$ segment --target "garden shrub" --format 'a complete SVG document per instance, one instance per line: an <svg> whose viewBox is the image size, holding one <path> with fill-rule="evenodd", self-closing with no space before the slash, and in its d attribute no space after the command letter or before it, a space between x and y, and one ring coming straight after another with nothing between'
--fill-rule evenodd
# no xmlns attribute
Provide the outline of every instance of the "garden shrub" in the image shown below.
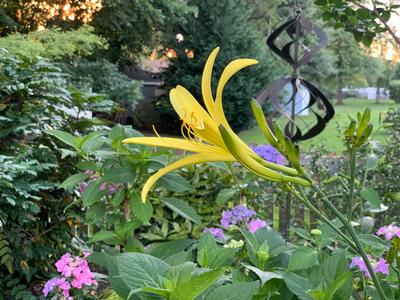
<svg viewBox="0 0 400 300"><path fill-rule="evenodd" d="M389 84L390 98L394 100L395 102L400 103L400 80L393 80L389 82Z"/></svg>
<svg viewBox="0 0 400 300"><path fill-rule="evenodd" d="M40 295L41 280L46 277L52 268L52 263L62 252L73 236L69 221L63 211L70 202L63 192L57 189L56 183L64 179L73 165L73 160L66 149L59 149L44 131L50 129L64 129L72 132L77 128L84 129L94 123L99 123L97 119L86 120L78 115L80 111L91 110L111 110L112 104L99 95L82 93L68 85L68 76L52 63L40 58L9 54L5 49L0 49L0 137L2 141L0 148L0 232L0 297L7 299L29 299L31 292ZM60 162L60 151L64 160Z"/></svg>
<svg viewBox="0 0 400 300"><path fill-rule="evenodd" d="M129 106L132 111L142 97L141 88L142 86L140 81L130 79L130 78L118 70L118 66L109 62L109 61L102 59L95 61L88 61L84 60L74 65L64 65L64 70L72 75L72 80L76 86L80 87L83 89L89 89L96 93L105 94L111 100L117 103L122 107Z"/></svg>

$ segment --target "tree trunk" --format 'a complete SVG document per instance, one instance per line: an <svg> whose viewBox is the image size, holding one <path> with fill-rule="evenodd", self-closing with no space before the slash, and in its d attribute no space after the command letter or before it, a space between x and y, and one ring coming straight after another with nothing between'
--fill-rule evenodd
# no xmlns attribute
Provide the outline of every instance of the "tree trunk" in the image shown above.
<svg viewBox="0 0 400 300"><path fill-rule="evenodd" d="M343 99L344 98L343 95L342 86L343 88L342 79L341 77L338 77L338 81L337 94L337 103L335 104L339 105L343 105L344 104Z"/></svg>
<svg viewBox="0 0 400 300"><path fill-rule="evenodd" d="M376 104L379 104L380 102L380 80L378 77L376 84Z"/></svg>

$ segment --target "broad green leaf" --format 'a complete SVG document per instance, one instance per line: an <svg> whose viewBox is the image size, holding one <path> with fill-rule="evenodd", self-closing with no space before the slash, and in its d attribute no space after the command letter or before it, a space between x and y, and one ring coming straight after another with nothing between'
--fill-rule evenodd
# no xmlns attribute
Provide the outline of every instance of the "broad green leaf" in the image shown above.
<svg viewBox="0 0 400 300"><path fill-rule="evenodd" d="M131 200L130 205L134 215L145 224L147 224L151 218L153 214L153 209L152 204L148 201L144 203L141 201L140 196L137 192L133 191L131 194L130 200Z"/></svg>
<svg viewBox="0 0 400 300"><path fill-rule="evenodd" d="M100 189L101 183L98 181L93 181L95 182L91 182L82 194L81 196L82 198L83 206L86 207L90 206L102 198L107 192L105 191L101 191Z"/></svg>
<svg viewBox="0 0 400 300"><path fill-rule="evenodd" d="M104 175L101 180L104 182L115 183L127 183L131 182L135 179L136 175L136 169L128 164L127 165L119 167L114 167L106 171Z"/></svg>
<svg viewBox="0 0 400 300"><path fill-rule="evenodd" d="M218 205L222 205L226 203L226 202L234 197L238 192L238 190L233 188L226 188L228 189L224 189L220 190L217 196L215 201Z"/></svg>
<svg viewBox="0 0 400 300"><path fill-rule="evenodd" d="M205 233L207 234L203 234L198 243L198 261L201 267L206 267L214 269L227 266L231 266L234 259L236 253L235 249L230 248L226 248L218 246L213 238L210 233Z"/></svg>
<svg viewBox="0 0 400 300"><path fill-rule="evenodd" d="M310 233L306 230L302 228L293 228L289 230L294 232L299 236L306 240L312 240L312 237Z"/></svg>
<svg viewBox="0 0 400 300"><path fill-rule="evenodd" d="M246 283L238 283L228 284L219 287L214 290L210 295L205 298L205 300L223 300L221 299L230 300L251 300L253 296L257 291L258 287L258 282L250 282Z"/></svg>
<svg viewBox="0 0 400 300"><path fill-rule="evenodd" d="M170 173L166 175L159 179L159 184L161 185L170 191L175 192L183 192L193 190L193 188L189 182L183 177L180 175L176 173Z"/></svg>
<svg viewBox="0 0 400 300"><path fill-rule="evenodd" d="M65 180L60 184L60 188L68 189L71 188L75 187L78 184L83 182L90 177L90 175L82 173L78 173L73 175L72 175Z"/></svg>
<svg viewBox="0 0 400 300"><path fill-rule="evenodd" d="M184 262L184 263L171 267L168 271L165 277L166 277L167 281L166 288L170 290L173 290L179 285L190 279L192 277L192 273L196 270L196 264L192 262Z"/></svg>
<svg viewBox="0 0 400 300"><path fill-rule="evenodd" d="M263 285L270 280L275 278L278 279L282 279L282 277L280 274L273 272L268 271L264 271L256 267L246 264L242 263L243 266L252 271L259 277L261 281L261 285Z"/></svg>
<svg viewBox="0 0 400 300"><path fill-rule="evenodd" d="M371 187L364 187L361 191L360 193L363 198L371 204L373 208L379 208L380 206L380 198L378 193Z"/></svg>
<svg viewBox="0 0 400 300"><path fill-rule="evenodd" d="M308 293L311 289L310 283L309 282L307 278L298 275L294 273L286 272L278 272L283 278L284 282L285 280L286 285L299 299L304 300L312 300L312 299L308 294Z"/></svg>
<svg viewBox="0 0 400 300"><path fill-rule="evenodd" d="M111 200L111 202L110 200L111 205L115 207L120 205L123 201L125 197L125 190L123 189L121 189L117 191L117 192Z"/></svg>
<svg viewBox="0 0 400 300"><path fill-rule="evenodd" d="M176 253L187 250L188 249L193 245L194 241L195 240L186 239L182 239L184 240L177 240L154 244L153 243L154 247L151 253L152 255L161 259L165 259L170 256Z"/></svg>
<svg viewBox="0 0 400 300"><path fill-rule="evenodd" d="M96 233L95 233L91 239L91 242L95 242L109 240L114 240L118 238L118 237L115 232L109 231L100 231Z"/></svg>
<svg viewBox="0 0 400 300"><path fill-rule="evenodd" d="M213 270L204 272L194 276L189 280L182 283L177 286L175 290L172 291L170 298L170 300L193 300L202 293L206 290L213 284L224 274L225 270Z"/></svg>
<svg viewBox="0 0 400 300"><path fill-rule="evenodd" d="M155 257L146 254L140 253L125 253L117 257L117 265L119 272L120 277L127 287L131 289L140 289L146 286L157 288L162 288L162 278L170 268L168 264L161 260Z"/></svg>
<svg viewBox="0 0 400 300"><path fill-rule="evenodd" d="M312 248L304 246L296 249L290 258L289 263L287 270L288 271L300 270L305 269L312 267L318 263L318 254L316 250Z"/></svg>
<svg viewBox="0 0 400 300"><path fill-rule="evenodd" d="M201 218L196 212L193 207L192 207L185 202L179 199L170 197L172 198L162 198L161 201L172 210L183 217L192 221L193 222L197 224L201 224Z"/></svg>
<svg viewBox="0 0 400 300"><path fill-rule="evenodd" d="M76 149L77 149L77 144L79 140L79 138L77 138L70 134L70 133L59 130L50 130L45 132L55 137L64 143Z"/></svg>

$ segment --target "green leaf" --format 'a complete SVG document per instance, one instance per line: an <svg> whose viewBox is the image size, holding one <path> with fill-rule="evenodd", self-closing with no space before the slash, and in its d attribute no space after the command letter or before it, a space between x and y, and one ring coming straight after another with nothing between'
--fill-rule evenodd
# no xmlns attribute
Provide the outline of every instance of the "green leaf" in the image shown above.
<svg viewBox="0 0 400 300"><path fill-rule="evenodd" d="M67 189L75 187L78 184L83 182L90 177L90 175L82 173L79 173L72 175L62 182L59 187L62 188Z"/></svg>
<svg viewBox="0 0 400 300"><path fill-rule="evenodd" d="M188 300L192 300L201 294L206 290L213 284L224 274L225 270L213 270L205 272L198 275L193 276L190 280L184 282L178 285L175 290L173 290L170 296L170 300L181 300L183 299Z"/></svg>
<svg viewBox="0 0 400 300"><path fill-rule="evenodd" d="M188 219L197 224L201 224L201 218L196 212L193 207L192 207L185 202L179 199L170 197L172 198L162 198L161 201L172 210L179 215L187 219Z"/></svg>
<svg viewBox="0 0 400 300"><path fill-rule="evenodd" d="M111 231L101 231L94 234L90 241L93 242L103 241L108 240L114 240L118 238L118 237L116 233Z"/></svg>
<svg viewBox="0 0 400 300"><path fill-rule="evenodd" d="M81 196L82 198L83 206L86 207L90 206L102 198L107 192L108 191L100 191L101 182L97 181L93 181L95 182L91 182L82 194Z"/></svg>
<svg viewBox="0 0 400 300"><path fill-rule="evenodd" d="M231 266L232 263L235 257L236 252L235 249L230 248L226 248L218 246L213 238L210 233L204 233L198 242L198 260L199 264L203 267L214 268L214 269L223 267L227 266Z"/></svg>
<svg viewBox="0 0 400 300"><path fill-rule="evenodd" d="M153 212L153 208L152 204L148 201L144 203L141 201L140 196L135 190L131 194L130 200L130 205L134 215L145 224L147 224L152 216Z"/></svg>
<svg viewBox="0 0 400 300"><path fill-rule="evenodd" d="M104 175L101 180L104 182L115 183L127 183L131 182L135 179L136 175L136 169L128 164L127 165L119 167L114 167L106 171Z"/></svg>
<svg viewBox="0 0 400 300"><path fill-rule="evenodd" d="M79 139L70 134L70 133L59 130L50 130L45 132L55 137L64 143L76 149L77 149L76 145L77 145Z"/></svg>
<svg viewBox="0 0 400 300"><path fill-rule="evenodd" d="M242 264L242 265L253 272L260 278L262 287L266 282L267 282L272 279L277 278L275 279L280 279L284 278L279 274L274 272L267 271L264 271L256 267L243 263Z"/></svg>
<svg viewBox="0 0 400 300"><path fill-rule="evenodd" d="M298 275L294 273L284 272L278 272L283 278L289 290L293 292L299 299L304 300L309 300L313 299L308 295L309 290L311 290L311 287L309 282L308 279Z"/></svg>
<svg viewBox="0 0 400 300"><path fill-rule="evenodd" d="M175 192L183 192L193 190L193 188L189 182L183 177L180 175L176 173L170 173L160 178L159 183L161 185L170 191Z"/></svg>
<svg viewBox="0 0 400 300"><path fill-rule="evenodd" d="M117 192L111 200L111 202L110 200L111 205L115 207L120 205L123 201L125 196L125 190L123 189L121 189L117 191Z"/></svg>
<svg viewBox="0 0 400 300"><path fill-rule="evenodd" d="M188 249L193 245L194 241L189 239L185 239L181 240L177 240L165 242L157 244L153 244L154 247L151 253L152 255L161 259L165 259L170 256L174 254Z"/></svg>
<svg viewBox="0 0 400 300"><path fill-rule="evenodd" d="M287 270L288 271L307 269L317 264L318 262L318 254L316 250L312 248L304 246L302 247L297 248L290 258L289 263Z"/></svg>
<svg viewBox="0 0 400 300"><path fill-rule="evenodd" d="M205 298L205 300L223 300L221 299L228 300L251 300L253 296L256 292L258 287L258 282L250 282L246 283L239 283L227 284L223 286L216 288L210 295Z"/></svg>
<svg viewBox="0 0 400 300"><path fill-rule="evenodd" d="M361 196L372 205L373 208L380 208L380 198L378 193L371 187L364 187L360 192Z"/></svg>
<svg viewBox="0 0 400 300"><path fill-rule="evenodd" d="M121 279L126 285L131 290L143 288L145 286L156 288L162 288L162 277L165 275L169 268L169 265L163 261L155 257L146 254L140 253L125 253L117 257L117 265Z"/></svg>
<svg viewBox="0 0 400 300"><path fill-rule="evenodd" d="M224 189L220 190L215 200L218 205L222 205L226 203L226 202L234 197L238 192L238 190L236 189L230 188L226 188L228 189Z"/></svg>

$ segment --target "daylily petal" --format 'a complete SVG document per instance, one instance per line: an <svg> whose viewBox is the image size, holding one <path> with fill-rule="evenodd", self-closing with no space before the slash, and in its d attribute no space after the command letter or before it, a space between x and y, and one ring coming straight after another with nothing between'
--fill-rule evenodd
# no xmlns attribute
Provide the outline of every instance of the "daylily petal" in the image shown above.
<svg viewBox="0 0 400 300"><path fill-rule="evenodd" d="M193 152L217 152L222 150L211 145L206 144L177 138L151 137L135 137L133 138L128 138L123 140L122 142L128 144L139 144L143 145L164 147L183 150Z"/></svg>
<svg viewBox="0 0 400 300"><path fill-rule="evenodd" d="M188 124L192 124L191 127L193 129L197 136L211 144L218 146L224 149L226 149L225 145L220 136L217 124L197 101L188 90L183 87L178 85L175 89L171 90L170 95L170 101L175 110L183 121ZM197 126L195 126L197 122Z"/></svg>
<svg viewBox="0 0 400 300"><path fill-rule="evenodd" d="M214 101L211 89L212 75L213 66L217 55L219 51L219 46L212 51L207 60L204 69L202 76L202 80L201 84L203 100L208 111L211 116L214 114Z"/></svg>
<svg viewBox="0 0 400 300"><path fill-rule="evenodd" d="M222 123L226 128L230 127L225 116L223 109L222 98L223 90L226 84L233 75L242 69L248 66L253 65L257 63L257 61L253 59L238 59L229 63L227 67L224 70L222 74L219 82L217 88L216 98L214 110L213 117L218 123Z"/></svg>
<svg viewBox="0 0 400 300"><path fill-rule="evenodd" d="M291 182L300 184L305 186L309 186L310 184L307 180L297 177L288 176L265 167L249 156L246 152L241 149L241 145L237 143L233 137L229 133L227 129L220 125L220 131L225 143L232 154L237 160L239 162L248 169L260 177L273 181Z"/></svg>
<svg viewBox="0 0 400 300"><path fill-rule="evenodd" d="M184 157L165 167L160 169L153 175L148 179L144 186L141 194L141 198L143 203L145 202L149 191L154 184L163 176L173 171L188 165L190 165L207 162L222 162L235 161L235 159L232 155L228 154L216 154L195 154L188 156Z"/></svg>

